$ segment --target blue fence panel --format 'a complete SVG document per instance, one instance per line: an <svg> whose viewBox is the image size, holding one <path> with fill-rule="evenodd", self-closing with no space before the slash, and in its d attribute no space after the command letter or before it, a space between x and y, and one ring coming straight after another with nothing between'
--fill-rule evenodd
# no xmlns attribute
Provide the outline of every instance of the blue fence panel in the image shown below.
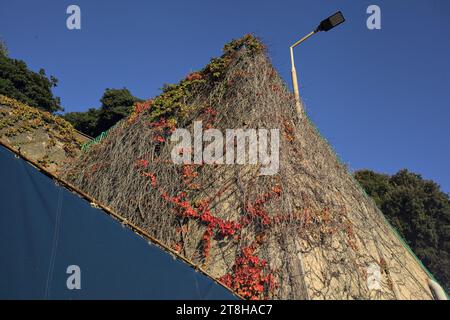
<svg viewBox="0 0 450 320"><path fill-rule="evenodd" d="M94 208L84 199L62 187L28 163L5 148L0 146L0 299L237 299L232 293L206 276L139 236L99 209ZM67 273L68 266L79 266L80 289L69 289L73 279L73 271Z"/></svg>

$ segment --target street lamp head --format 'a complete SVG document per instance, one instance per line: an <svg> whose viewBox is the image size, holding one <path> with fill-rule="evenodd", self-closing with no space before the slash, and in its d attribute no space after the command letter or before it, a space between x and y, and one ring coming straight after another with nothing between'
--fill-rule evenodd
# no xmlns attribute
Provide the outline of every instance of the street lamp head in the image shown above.
<svg viewBox="0 0 450 320"><path fill-rule="evenodd" d="M339 11L324 20L323 20L316 29L315 32L322 31L328 31L345 21L345 19L341 11Z"/></svg>

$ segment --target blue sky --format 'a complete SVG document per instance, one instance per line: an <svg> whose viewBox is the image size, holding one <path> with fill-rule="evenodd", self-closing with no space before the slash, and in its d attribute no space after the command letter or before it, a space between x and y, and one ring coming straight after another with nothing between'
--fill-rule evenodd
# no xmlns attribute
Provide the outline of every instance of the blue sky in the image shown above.
<svg viewBox="0 0 450 320"><path fill-rule="evenodd" d="M155 96L164 83L175 83L191 71L201 69L211 57L220 55L223 44L248 32L253 32L265 41L274 64L285 80L290 83L289 45L314 28L320 20L340 9L348 21L329 33L321 33L296 48L296 61L301 93L309 115L343 160L352 169L369 168L380 172L393 173L402 168L407 168L439 183L445 192L450 192L450 150L448 141L450 137L450 18L450 2L446 0L388 1L311 0L277 1L256 0L200 1L170 1L42 0L38 1L0 0L0 35L7 43L11 57L25 60L30 68L37 71L42 67L60 80L59 85L54 91L61 99L66 111L80 111L99 106L99 100L105 88L127 87L135 95L142 98ZM72 3L81 7L82 29L69 31L66 27L66 9ZM381 30L368 30L366 26L366 7L376 3L381 9Z"/></svg>

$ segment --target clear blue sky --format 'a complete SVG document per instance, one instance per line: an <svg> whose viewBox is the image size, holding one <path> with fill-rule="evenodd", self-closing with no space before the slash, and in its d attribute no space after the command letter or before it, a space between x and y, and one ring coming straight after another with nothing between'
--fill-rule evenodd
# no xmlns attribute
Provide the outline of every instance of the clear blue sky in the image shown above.
<svg viewBox="0 0 450 320"><path fill-rule="evenodd" d="M0 0L0 34L8 45L11 57L22 59L34 70L44 69L61 81L54 93L61 98L66 111L80 111L99 106L99 99L106 87L115 88L128 87L134 95L143 98L152 97L159 93L163 83L175 83L191 71L201 68L214 56L219 55L223 44L248 32L253 32L261 37L268 46L274 64L286 81L290 84L289 45L316 26L321 19L339 9L343 11L347 21L336 29L316 36L296 49L296 59L302 95L310 116L350 169L370 168L380 172L393 173L402 168L408 168L438 182L446 192L450 192L450 125L450 0L403 1L399 0L369 1L294 0L290 1L243 0L213 1L209 0L193 1L174 0L170 1L42 0L38 1ZM82 30L69 31L66 27L66 7L74 3L81 7ZM366 27L366 9L372 3L381 7L382 29L370 31Z"/></svg>

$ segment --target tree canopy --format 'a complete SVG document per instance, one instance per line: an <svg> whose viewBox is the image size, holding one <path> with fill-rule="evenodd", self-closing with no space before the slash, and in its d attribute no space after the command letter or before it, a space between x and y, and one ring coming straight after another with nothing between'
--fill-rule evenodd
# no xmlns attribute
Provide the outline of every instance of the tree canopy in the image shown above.
<svg viewBox="0 0 450 320"><path fill-rule="evenodd" d="M52 88L57 86L58 81L54 76L47 77L43 68L37 73L29 70L25 62L21 60L13 59L8 56L8 52L5 43L0 40L0 94L4 95L17 100L31 106L53 113L62 109L59 98L54 96L52 92Z"/></svg>
<svg viewBox="0 0 450 320"><path fill-rule="evenodd" d="M441 191L439 185L430 180L425 180L418 174L404 169L393 175L380 174L369 170L363 170L355 172L355 177L366 191L373 199L392 225L396 228L423 263L441 283L446 291L450 293L450 202L449 195Z"/></svg>
<svg viewBox="0 0 450 320"><path fill-rule="evenodd" d="M98 109L92 108L85 112L71 112L64 115L64 118L71 123L78 130L90 136L95 137L107 130L119 121L130 114L134 103L142 100L135 97L131 94L129 90L125 88L121 89L113 89L107 88L100 100L102 106Z"/></svg>
<svg viewBox="0 0 450 320"><path fill-rule="evenodd" d="M0 38L0 55L3 55L8 56L8 50L5 42Z"/></svg>

